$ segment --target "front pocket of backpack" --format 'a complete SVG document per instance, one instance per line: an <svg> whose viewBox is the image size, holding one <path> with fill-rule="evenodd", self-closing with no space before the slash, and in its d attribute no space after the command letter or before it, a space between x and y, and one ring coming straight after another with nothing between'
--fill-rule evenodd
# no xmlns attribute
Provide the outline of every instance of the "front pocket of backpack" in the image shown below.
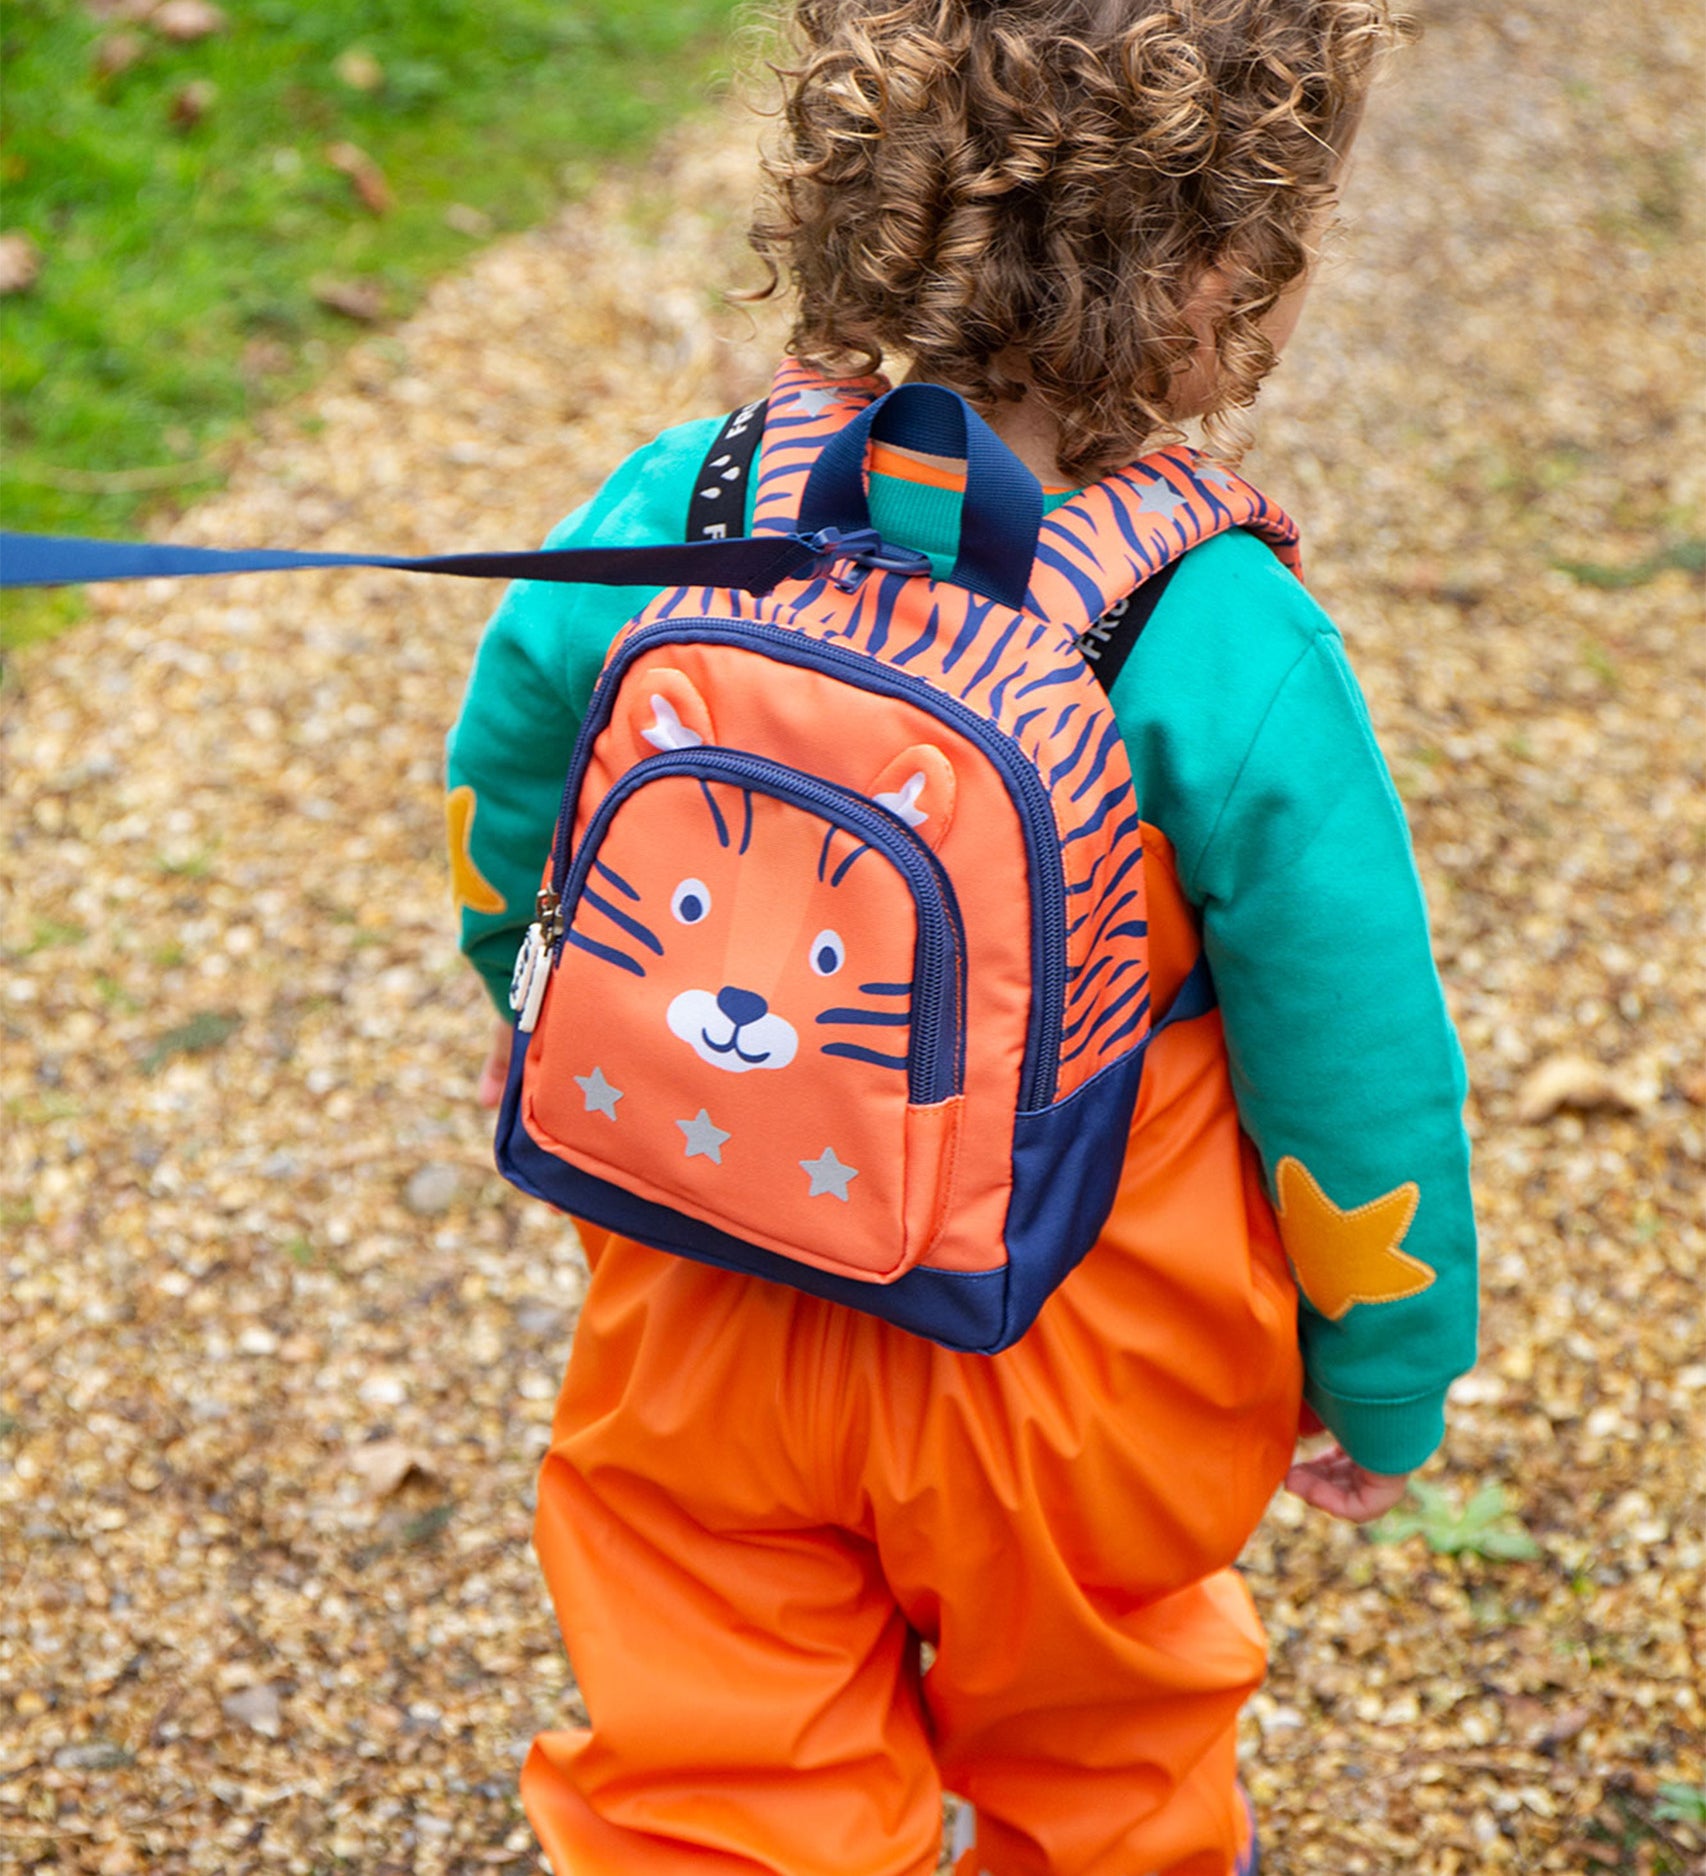
<svg viewBox="0 0 1706 1876"><path fill-rule="evenodd" d="M942 1220L953 1173L963 1078L964 938L953 890L932 853L902 821L854 793L757 756L704 746L650 757L618 780L589 822L560 887L563 934L529 1054L520 1112L528 1133L545 1150L629 1192L813 1267L876 1282L893 1281L928 1253Z"/></svg>

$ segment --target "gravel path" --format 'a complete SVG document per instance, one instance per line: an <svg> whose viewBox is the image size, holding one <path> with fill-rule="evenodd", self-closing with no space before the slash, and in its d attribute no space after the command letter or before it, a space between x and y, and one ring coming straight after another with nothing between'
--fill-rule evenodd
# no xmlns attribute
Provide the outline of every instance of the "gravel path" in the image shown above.
<svg viewBox="0 0 1706 1876"><path fill-rule="evenodd" d="M4 1136L0 1178L0 1870L468 1872L535 1865L512 1789L522 1743L576 1700L527 1546L531 1489L584 1275L564 1230L495 1181L472 1091L486 1019L451 942L441 850L440 751L490 590L362 573L97 591L90 622L17 660L0 701ZM1268 398L1251 472L1301 519L1318 590L1345 628L1414 827L1471 1071L1487 1273L1485 1350L1430 1479L1461 1501L1490 1483L1539 1547L1527 1560L1369 1541L1280 1501L1247 1558L1274 1636L1274 1676L1250 1712L1248 1768L1276 1873L1698 1870L1706 1845L1660 1788L1706 1784L1706 1363L1700 1302L1706 1235L1706 635L1684 544L1706 533L1699 82L1706 20L1681 0L1600 9L1451 0L1377 106L1359 149L1343 247ZM366 342L314 397L272 418L224 492L171 529L195 541L428 549L528 544L663 420L731 406L763 380L775 331L712 310L715 284L737 277L750 130L715 124L538 234L487 251L404 328Z"/></svg>

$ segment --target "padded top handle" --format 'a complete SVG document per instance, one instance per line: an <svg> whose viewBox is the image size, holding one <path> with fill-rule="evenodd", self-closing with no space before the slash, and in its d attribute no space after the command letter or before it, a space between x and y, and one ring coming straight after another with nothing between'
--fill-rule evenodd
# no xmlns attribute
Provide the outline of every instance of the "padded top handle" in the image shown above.
<svg viewBox="0 0 1706 1876"><path fill-rule="evenodd" d="M950 576L953 582L1015 609L1024 607L1042 519L1042 493L1038 480L961 396L943 386L908 382L872 402L830 440L811 469L802 498L797 530L807 536L829 526L847 530L870 527L865 468L867 445L874 438L926 453L965 459L967 488L961 514L959 553Z"/></svg>

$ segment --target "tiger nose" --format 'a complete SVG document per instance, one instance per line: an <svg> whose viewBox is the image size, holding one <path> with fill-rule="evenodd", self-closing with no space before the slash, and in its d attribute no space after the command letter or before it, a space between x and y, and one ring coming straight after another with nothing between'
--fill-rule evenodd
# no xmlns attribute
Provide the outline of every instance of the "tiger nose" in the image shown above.
<svg viewBox="0 0 1706 1876"><path fill-rule="evenodd" d="M767 1013L768 1005L764 996L736 987L723 987L717 994L717 1006L738 1028L761 1018Z"/></svg>

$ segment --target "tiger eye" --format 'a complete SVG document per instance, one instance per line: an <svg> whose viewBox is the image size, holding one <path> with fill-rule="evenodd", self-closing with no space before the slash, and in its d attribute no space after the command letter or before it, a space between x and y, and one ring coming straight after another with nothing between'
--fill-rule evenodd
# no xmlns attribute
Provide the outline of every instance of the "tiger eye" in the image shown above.
<svg viewBox="0 0 1706 1876"><path fill-rule="evenodd" d="M845 961L845 945L839 934L830 929L824 929L812 942L810 953L810 965L815 974L826 977L838 971Z"/></svg>
<svg viewBox="0 0 1706 1876"><path fill-rule="evenodd" d="M711 901L710 892L703 882L695 878L688 878L679 884L672 895L671 906L672 913L679 922L690 925L701 922L709 913Z"/></svg>

